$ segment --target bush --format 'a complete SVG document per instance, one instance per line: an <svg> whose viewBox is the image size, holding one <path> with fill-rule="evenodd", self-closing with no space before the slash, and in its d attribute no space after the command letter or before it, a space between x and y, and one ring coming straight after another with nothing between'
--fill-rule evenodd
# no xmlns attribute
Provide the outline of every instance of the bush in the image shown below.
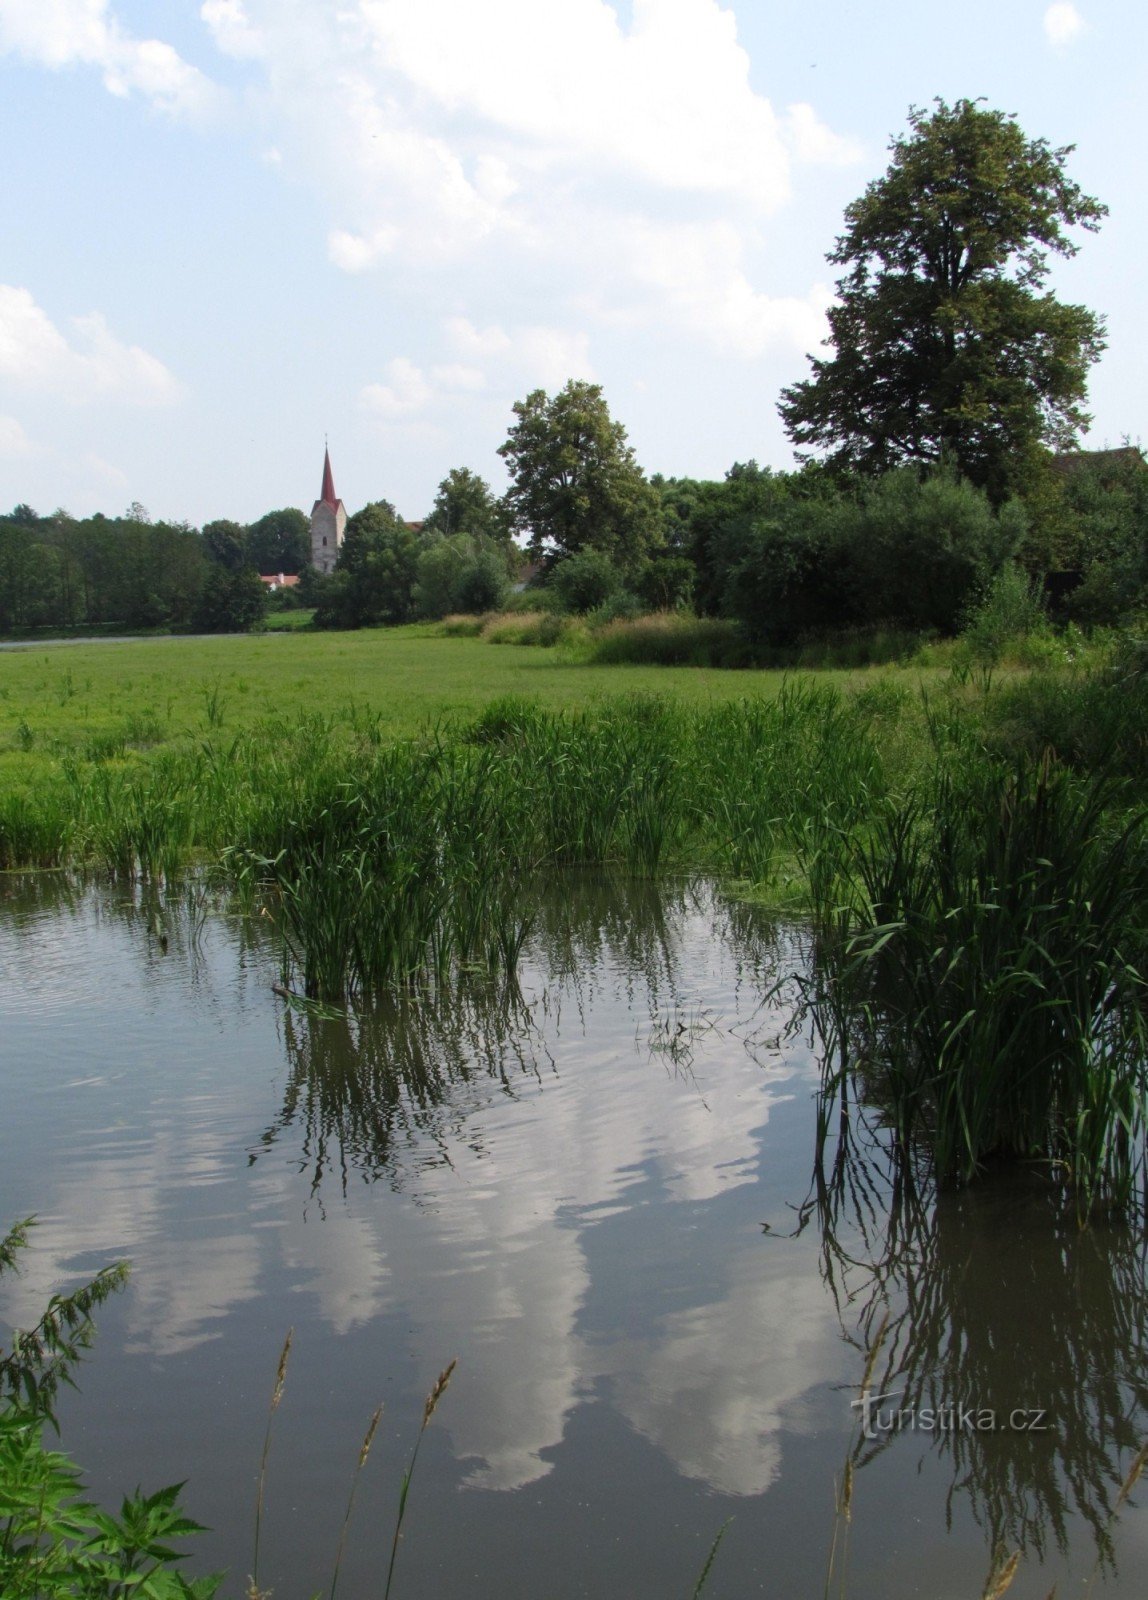
<svg viewBox="0 0 1148 1600"><path fill-rule="evenodd" d="M504 613L490 618L483 624L482 637L494 644L512 644L550 647L571 636L578 625L570 618L544 611L542 612Z"/></svg>
<svg viewBox="0 0 1148 1600"><path fill-rule="evenodd" d="M604 603L589 614L588 619L592 627L598 628L619 620L626 621L634 620L644 614L648 609L637 596L625 589L620 589L606 599Z"/></svg>
<svg viewBox="0 0 1148 1600"><path fill-rule="evenodd" d="M433 619L460 612L476 614L501 609L509 586L505 552L491 547L488 541L458 535L453 537L436 539L424 549L418 560L413 595L418 615Z"/></svg>
<svg viewBox="0 0 1148 1600"><path fill-rule="evenodd" d="M984 591L979 601L970 611L963 633L963 639L973 659L986 664L996 664L1006 644L1033 634L1048 632L1048 624L1040 587L1014 562L1004 566Z"/></svg>
<svg viewBox="0 0 1148 1600"><path fill-rule="evenodd" d="M944 471L922 480L915 471L903 468L857 488L854 493L779 500L768 516L753 520L742 533L740 557L730 568L723 594L723 610L741 620L755 643L785 646L808 637L855 629L887 628L902 633L955 634L973 595L986 585L1018 546L1026 524L1023 512L1011 502L996 513L982 491Z"/></svg>
<svg viewBox="0 0 1148 1600"><path fill-rule="evenodd" d="M584 614L599 609L623 587L622 578L610 557L604 552L591 547L587 547L555 564L549 581L559 600L562 609L570 613Z"/></svg>

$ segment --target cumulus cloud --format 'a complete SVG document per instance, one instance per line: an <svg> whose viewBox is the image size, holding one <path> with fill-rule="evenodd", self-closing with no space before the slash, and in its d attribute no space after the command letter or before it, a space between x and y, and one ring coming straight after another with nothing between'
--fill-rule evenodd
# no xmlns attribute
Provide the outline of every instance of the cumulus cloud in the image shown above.
<svg viewBox="0 0 1148 1600"><path fill-rule="evenodd" d="M0 0L0 52L12 52L53 70L78 65L97 67L109 92L122 97L139 92L158 109L173 115L194 115L207 110L217 93L208 79L166 43L156 39L138 39L129 34L110 11L107 0Z"/></svg>
<svg viewBox="0 0 1148 1600"><path fill-rule="evenodd" d="M328 11L297 0L205 0L200 13L221 51L260 59L266 76L263 106L285 169L307 172L323 201L329 260L345 273L385 272L389 283L425 285L435 273L449 272L455 320L473 330L451 352L489 376L499 365L547 384L590 374L594 330L627 321L693 337L719 353L758 354L770 346L811 348L822 337L821 294L774 297L754 278L753 253L791 193L795 165L839 166L860 158L857 144L827 126L807 102L778 111L753 85L734 16L719 0L634 0L628 11L604 0L488 0L354 0ZM435 350L419 350L421 388L407 372L370 386L363 399L381 417L409 416L433 404ZM664 252L681 246L687 254L675 263ZM479 349L484 325L495 340Z"/></svg>
<svg viewBox="0 0 1148 1600"><path fill-rule="evenodd" d="M258 31L252 24L241 0L205 0L200 12L201 18L209 29L217 46L223 53L237 58L256 57L263 53L263 41Z"/></svg>
<svg viewBox="0 0 1148 1600"><path fill-rule="evenodd" d="M112 332L98 311L71 319L73 338L66 336L25 288L0 284L0 377L24 389L43 392L78 404L102 398L143 405L169 404L179 397L179 384L162 362L140 347L123 343Z"/></svg>
<svg viewBox="0 0 1148 1600"><path fill-rule="evenodd" d="M1047 39L1054 48L1063 49L1072 43L1085 29L1085 22L1074 5L1070 3L1056 3L1049 6L1044 15L1044 27Z"/></svg>
<svg viewBox="0 0 1148 1600"><path fill-rule="evenodd" d="M361 398L366 409L378 418L387 421L409 417L424 410L431 400L434 392L423 371L407 357L398 357L388 362L386 383L370 383L364 387Z"/></svg>

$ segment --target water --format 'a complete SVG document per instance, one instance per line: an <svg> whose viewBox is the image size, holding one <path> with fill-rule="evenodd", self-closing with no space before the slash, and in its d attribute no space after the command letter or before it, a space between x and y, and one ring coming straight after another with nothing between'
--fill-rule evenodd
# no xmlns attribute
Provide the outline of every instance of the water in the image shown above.
<svg viewBox="0 0 1148 1600"><path fill-rule="evenodd" d="M460 1366L423 1442L394 1589L404 1597L688 1596L716 1531L732 1516L706 1596L821 1596L834 1523L834 1481L857 1448L847 1594L867 1600L980 1595L995 1540L1026 1548L1012 1596L1080 1593L1101 1549L1100 1594L1141 1595L1148 1523L1133 1503L1109 1539L1109 1514L1146 1422L1144 1243L1133 1229L1074 1230L1032 1179L895 1207L878 1168L855 1162L838 1191L811 1192L815 1058L774 983L802 961L802 936L701 888L563 880L546 900L515 1001L479 989L385 1008L365 1023L299 1014L271 992L279 969L268 931L198 897L157 907L138 891L0 878L0 1224L35 1211L40 1220L20 1278L0 1280L0 1319L29 1322L50 1295L122 1256L132 1260L131 1286L101 1310L96 1346L62 1407L63 1437L102 1500L186 1477L189 1511L214 1530L196 1543L196 1570L227 1566L237 1596L250 1569L255 1484L275 1366L287 1327L296 1330L286 1392L274 1424L260 1579L281 1600L327 1589L356 1454L374 1406L386 1408L361 1486L338 1592L348 1600L381 1593L400 1475L436 1374L455 1356ZM890 1316L874 1379L886 1401L872 1441L858 1440L853 1397L884 1310ZM950 1425L965 1407L1025 1412L1025 1427L990 1433Z"/></svg>

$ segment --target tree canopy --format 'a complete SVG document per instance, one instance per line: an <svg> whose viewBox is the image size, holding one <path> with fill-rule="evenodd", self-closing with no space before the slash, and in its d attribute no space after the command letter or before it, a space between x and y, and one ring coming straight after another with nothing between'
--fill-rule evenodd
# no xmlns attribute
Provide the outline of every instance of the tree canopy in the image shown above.
<svg viewBox="0 0 1148 1600"><path fill-rule="evenodd" d="M451 469L438 488L433 508L423 524L424 531L437 533L447 537L466 535L472 538L509 540L510 530L506 509L480 475L465 467Z"/></svg>
<svg viewBox="0 0 1148 1600"><path fill-rule="evenodd" d="M651 545L659 543L661 514L660 498L639 467L622 425L612 419L600 386L573 379L553 399L539 388L513 407L516 420L499 452L508 464L512 481L506 498L516 529L529 537L532 553L560 559L589 546L606 551L624 571L637 567Z"/></svg>
<svg viewBox="0 0 1148 1600"><path fill-rule="evenodd" d="M388 501L371 502L349 518L334 574L317 582L318 607L314 620L317 627L354 628L381 623L400 623L409 620L414 612L413 592L423 544L417 533L402 520Z"/></svg>
<svg viewBox="0 0 1148 1600"><path fill-rule="evenodd" d="M889 170L845 210L846 229L828 260L849 270L838 282L838 301L829 311L831 357L812 360L813 377L784 390L779 411L796 445L827 448L835 465L877 473L902 464L932 465L945 460L999 499L1022 479L1042 444L1066 448L1089 420L1083 409L1088 369L1104 348L1104 320L1082 306L1063 304L1045 290L1050 255L1073 256L1078 248L1064 230L1073 225L1094 232L1107 210L1067 177L1064 165L1073 148L1028 139L1011 116L966 99L909 112L910 134L894 139Z"/></svg>

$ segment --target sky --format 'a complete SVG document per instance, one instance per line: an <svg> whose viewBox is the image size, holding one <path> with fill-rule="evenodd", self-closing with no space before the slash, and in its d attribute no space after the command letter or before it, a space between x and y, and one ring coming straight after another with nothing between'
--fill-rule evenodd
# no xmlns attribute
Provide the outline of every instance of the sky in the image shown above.
<svg viewBox="0 0 1148 1600"><path fill-rule="evenodd" d="M1050 278L1057 295L1105 314L1110 344L1090 382L1093 447L1148 436L1140 368L1148 314L1140 279L1148 245L1140 151L1148 73L1148 9L1127 0L968 0L959 8L830 0L351 0L0 0L0 505L117 514L138 501L157 519L244 521L318 496L325 438L347 509L386 497L409 519L425 515L446 472L466 465L500 490L513 402L576 377L598 382L647 473L720 478L735 460L790 467L794 458L775 408L782 388L803 378L824 334L837 271L827 263L847 204L882 172L911 107L970 96L1016 116L1027 135L1075 147L1068 171L1111 215Z"/></svg>

